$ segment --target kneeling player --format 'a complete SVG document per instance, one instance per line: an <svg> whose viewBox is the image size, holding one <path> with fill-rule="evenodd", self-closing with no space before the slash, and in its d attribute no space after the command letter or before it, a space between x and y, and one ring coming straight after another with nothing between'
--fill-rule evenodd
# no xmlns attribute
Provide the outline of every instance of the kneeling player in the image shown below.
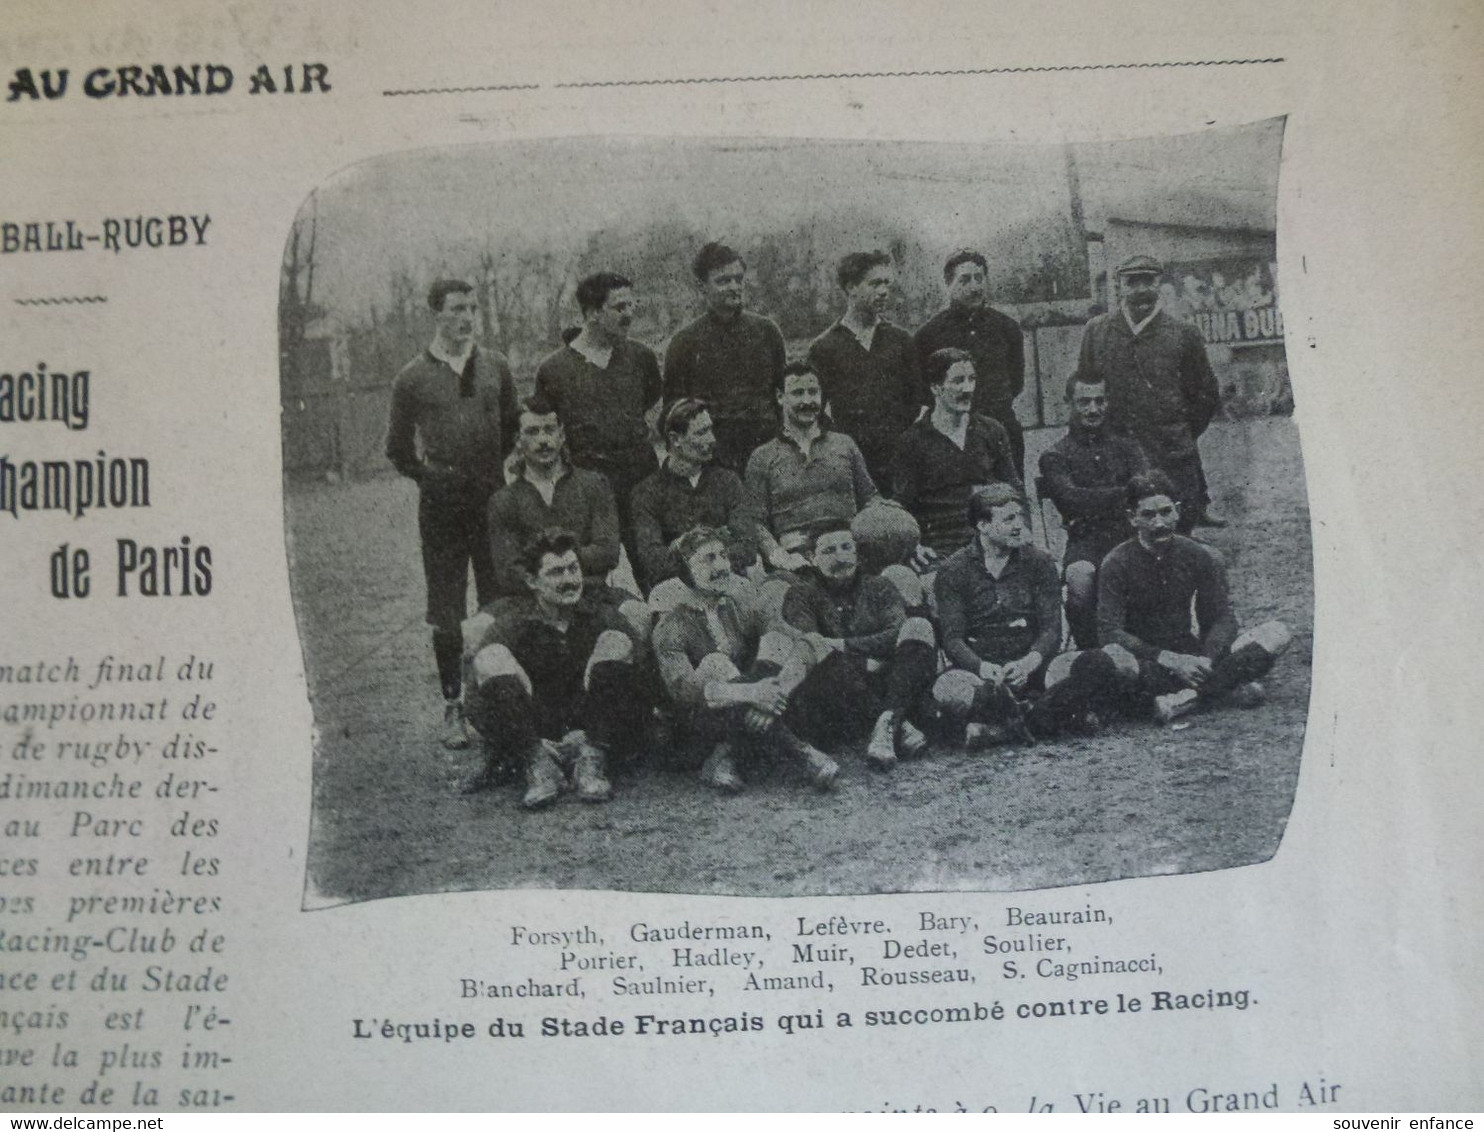
<svg viewBox="0 0 1484 1132"><path fill-rule="evenodd" d="M654 651L682 742L703 744L709 751L699 774L703 783L732 794L744 788L734 759L737 742L763 743L800 763L817 788L831 789L840 769L834 760L796 736L782 720L791 696L808 670L810 646L778 620L759 591L733 573L723 534L714 528L696 527L676 540L672 547L675 564L688 592L659 619L653 634Z"/></svg>
<svg viewBox="0 0 1484 1132"><path fill-rule="evenodd" d="M577 539L568 531L554 527L538 533L521 554L531 596L523 602L500 602L496 615L487 615L468 647L473 690L469 716L485 742L486 766L464 789L471 793L498 785L506 752L525 770L528 787L521 804L531 810L551 805L570 784L582 801L606 802L612 794L605 767L610 750L640 733L649 708L636 662L640 643L630 622L609 604L586 602Z"/></svg>
<svg viewBox="0 0 1484 1132"><path fill-rule="evenodd" d="M847 525L818 533L809 552L811 562L788 592L783 605L783 620L804 634L813 648L815 665L792 697L788 719L810 740L829 735L854 739L875 721L865 755L877 769L891 769L900 753L909 757L922 753L928 740L907 717L931 687L937 668L935 634L926 617L908 617L899 588L884 577L862 574L858 567L856 543Z"/></svg>
<svg viewBox="0 0 1484 1132"><path fill-rule="evenodd" d="M1120 666L1145 704L1152 697L1155 716L1164 723L1232 694L1246 704L1257 704L1264 695L1258 681L1290 643L1290 630L1276 619L1240 634L1230 604L1226 566L1212 549L1176 533L1181 518L1172 483L1162 472L1137 476L1128 484L1128 517L1136 535L1109 552L1099 571L1098 628L1104 645L1121 649Z"/></svg>
<svg viewBox="0 0 1484 1132"><path fill-rule="evenodd" d="M949 717L968 720L970 746L993 739L1002 731L1027 743L1091 721L1087 715L1101 706L1117 678L1113 659L1102 650L1058 655L1061 623L1060 580L1050 556L1025 541L1027 526L1020 492L1009 484L992 484L970 497L969 514L978 536L943 563L935 584L941 639L952 668L934 683L933 697ZM1023 697L1045 691L1027 712Z"/></svg>

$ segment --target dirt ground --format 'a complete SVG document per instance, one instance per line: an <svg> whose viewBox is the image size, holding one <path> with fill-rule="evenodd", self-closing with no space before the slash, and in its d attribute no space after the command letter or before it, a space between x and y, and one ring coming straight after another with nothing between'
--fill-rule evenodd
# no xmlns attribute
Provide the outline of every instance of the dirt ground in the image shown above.
<svg viewBox="0 0 1484 1132"><path fill-rule="evenodd" d="M784 772L756 777L740 797L719 796L684 774L643 767L617 781L612 803L587 807L570 798L537 815L521 811L517 786L466 798L455 787L480 764L479 748L448 753L437 742L442 708L425 624L413 485L391 477L360 483L295 485L286 494L291 577L317 731L307 905L449 890L546 887L782 896L878 892L1025 889L1222 868L1264 861L1277 851L1293 801L1309 698L1313 607L1310 529L1296 425L1287 417L1217 422L1201 443L1215 502L1230 528L1197 532L1226 555L1240 624L1280 617L1294 630L1294 644L1266 681L1270 702L1257 710L1228 709L1194 717L1178 731L1144 723L1121 723L1097 737L972 755L942 750L884 776L870 772L853 749L838 753L844 770L838 792L820 796ZM1027 433L1030 466L1057 430ZM1051 550L1059 557L1062 536L1049 504Z"/></svg>

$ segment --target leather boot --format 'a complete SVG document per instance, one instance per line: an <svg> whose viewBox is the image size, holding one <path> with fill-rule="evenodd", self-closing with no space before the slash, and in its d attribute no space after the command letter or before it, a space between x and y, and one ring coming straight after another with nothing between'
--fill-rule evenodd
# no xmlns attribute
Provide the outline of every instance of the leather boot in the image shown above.
<svg viewBox="0 0 1484 1132"><path fill-rule="evenodd" d="M446 700L442 727L440 733L441 742L445 749L460 750L468 748L470 744L470 736L461 701L457 700Z"/></svg>
<svg viewBox="0 0 1484 1132"><path fill-rule="evenodd" d="M906 759L918 759L926 754L929 742L922 730L906 719L898 717L896 725L895 748L900 757Z"/></svg>
<svg viewBox="0 0 1484 1132"><path fill-rule="evenodd" d="M896 743L896 726L893 712L885 711L877 719L871 736L864 753L867 761L875 770L888 771L897 764Z"/></svg>
<svg viewBox="0 0 1484 1132"><path fill-rule="evenodd" d="M544 739L533 744L528 753L526 765L527 789L521 804L527 810L542 809L554 803L568 783L562 764L563 754L554 742Z"/></svg>
<svg viewBox="0 0 1484 1132"><path fill-rule="evenodd" d="M782 723L777 723L770 732L778 748L801 762L815 787L823 792L834 789L839 772L839 765L826 754L798 737Z"/></svg>
<svg viewBox="0 0 1484 1132"><path fill-rule="evenodd" d="M605 773L607 755L603 749L590 741L584 731L573 731L565 737L562 745L571 755L575 787L578 798L585 803L602 803L611 799L612 787Z"/></svg>
<svg viewBox="0 0 1484 1132"><path fill-rule="evenodd" d="M744 789L744 784L735 766L732 747L730 743L724 741L718 743L707 757L699 771L699 780L704 784L722 792L732 794L740 793Z"/></svg>

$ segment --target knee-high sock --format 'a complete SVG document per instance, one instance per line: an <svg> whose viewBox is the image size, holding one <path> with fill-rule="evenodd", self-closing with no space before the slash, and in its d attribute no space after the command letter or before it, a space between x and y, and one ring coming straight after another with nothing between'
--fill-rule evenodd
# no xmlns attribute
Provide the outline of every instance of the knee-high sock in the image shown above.
<svg viewBox="0 0 1484 1132"><path fill-rule="evenodd" d="M461 672L463 642L461 632L457 629L449 630L436 627L432 633L432 643L441 687L445 699L456 700L460 697L462 689Z"/></svg>
<svg viewBox="0 0 1484 1132"><path fill-rule="evenodd" d="M1073 641L1079 650L1094 650L1097 646L1097 624L1095 595L1090 601L1079 601L1069 597L1065 604L1066 617Z"/></svg>
<svg viewBox="0 0 1484 1132"><path fill-rule="evenodd" d="M582 713L583 726L592 742L606 748L627 747L638 741L643 724L651 705L644 693L641 679L630 662L608 661L595 664L590 673Z"/></svg>
<svg viewBox="0 0 1484 1132"><path fill-rule="evenodd" d="M1105 711L1116 695L1119 682L1118 668L1111 658L1098 649L1078 654L1072 662L1067 678L1046 691L1029 711L1027 721L1034 733L1042 738L1057 735L1077 713L1089 711Z"/></svg>
<svg viewBox="0 0 1484 1132"><path fill-rule="evenodd" d="M1254 643L1245 645L1215 662L1210 675L1198 691L1202 700L1214 700L1230 692L1240 685L1261 678L1272 668L1275 659L1259 645Z"/></svg>
<svg viewBox="0 0 1484 1132"><path fill-rule="evenodd" d="M487 752L493 761L501 751L509 757L523 757L538 737L533 702L517 675L500 675L472 689L466 710L473 725L484 739Z"/></svg>
<svg viewBox="0 0 1484 1132"><path fill-rule="evenodd" d="M893 713L899 720L916 707L930 687L936 674L937 660L936 649L922 641L909 639L900 642L896 647L892 660L887 684L885 708Z"/></svg>
<svg viewBox="0 0 1484 1132"><path fill-rule="evenodd" d="M1014 696L1002 685L986 682L975 691L971 708L967 720L990 723L1005 723L1008 717L1006 706Z"/></svg>

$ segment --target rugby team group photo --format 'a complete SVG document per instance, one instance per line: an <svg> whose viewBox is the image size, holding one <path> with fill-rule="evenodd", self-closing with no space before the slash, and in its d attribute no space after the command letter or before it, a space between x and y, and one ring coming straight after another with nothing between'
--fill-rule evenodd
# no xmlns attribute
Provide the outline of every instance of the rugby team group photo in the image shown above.
<svg viewBox="0 0 1484 1132"><path fill-rule="evenodd" d="M492 859L512 874L484 883L634 884L605 874L631 836L638 857L680 853L670 838L743 840L742 858L810 892L809 865L775 867L792 837L828 844L837 810L861 838L872 820L933 828L954 792L972 814L981 790L1033 827L1036 794L1067 805L1081 775L1118 775L1098 751L1128 751L1128 786L1159 807L1162 777L1184 789L1236 790L1225 737L1193 745L1169 767L1136 766L1138 751L1228 718L1220 736L1265 714L1273 681L1283 686L1295 629L1281 602L1240 603L1247 544L1287 537L1262 516L1266 469L1251 466L1254 440L1207 353L1221 316L1191 317L1191 273L1162 261L1169 234L1155 230L1146 247L1125 238L1100 280L1106 300L1062 330L1063 352L1032 357L1037 331L1001 308L993 252L965 237L930 264L937 309L902 321L904 254L924 278L921 248L862 243L829 259L828 315L801 335L802 311L763 305L750 243L728 235L645 248L637 263L585 253L588 269L550 284L550 313L563 327L554 344L508 356L490 338L512 308L490 278L445 269L393 281L424 338L383 385L362 392L361 417L379 417L377 501L348 521L357 482L304 487L322 517L290 511L290 544L321 744L315 819L321 831L356 813L359 851L415 852L410 889L481 884L474 813L510 828L504 839L564 838L568 870ZM1279 759L1255 856L1277 846L1298 750L1260 753L1253 760ZM395 625L354 592L379 561L400 563ZM420 823L410 799L461 818L455 880L439 879L438 822ZM997 817L963 833L975 867L994 867ZM862 877L862 889L944 885L938 865L919 863L916 877ZM327 524L344 527L339 562L313 552ZM636 887L667 887L665 860L649 860ZM1186 867L1163 829L1135 854L1161 853ZM285 272L313 270L313 228ZM370 557L362 573L345 572L350 541ZM914 810L890 812L892 790L906 790ZM673 880L678 891L728 884L713 880ZM799 828L768 831L779 806ZM690 289L689 312L672 299L680 276ZM1224 455L1202 458L1213 423ZM1208 836L1184 813L1180 838ZM395 812L399 842L375 827ZM384 774L356 761L374 746ZM662 846L639 847L662 824Z"/></svg>

